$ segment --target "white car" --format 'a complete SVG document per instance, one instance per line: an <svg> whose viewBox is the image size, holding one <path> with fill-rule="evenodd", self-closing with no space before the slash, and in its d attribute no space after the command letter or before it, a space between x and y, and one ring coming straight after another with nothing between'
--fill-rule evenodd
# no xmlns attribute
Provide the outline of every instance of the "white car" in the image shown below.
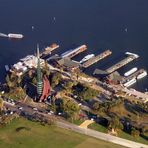
<svg viewBox="0 0 148 148"><path fill-rule="evenodd" d="M33 110L37 111L38 109L34 107Z"/></svg>
<svg viewBox="0 0 148 148"><path fill-rule="evenodd" d="M81 106L82 104L83 103L79 103L78 106Z"/></svg>
<svg viewBox="0 0 148 148"><path fill-rule="evenodd" d="M22 110L24 108L22 107L18 107L19 110Z"/></svg>
<svg viewBox="0 0 148 148"><path fill-rule="evenodd" d="M58 113L59 117L62 113L60 112Z"/></svg>
<svg viewBox="0 0 148 148"><path fill-rule="evenodd" d="M52 111L49 112L52 114L54 114L54 112Z"/></svg>
<svg viewBox="0 0 148 148"><path fill-rule="evenodd" d="M13 112L13 111L11 111L10 113L12 116Z"/></svg>

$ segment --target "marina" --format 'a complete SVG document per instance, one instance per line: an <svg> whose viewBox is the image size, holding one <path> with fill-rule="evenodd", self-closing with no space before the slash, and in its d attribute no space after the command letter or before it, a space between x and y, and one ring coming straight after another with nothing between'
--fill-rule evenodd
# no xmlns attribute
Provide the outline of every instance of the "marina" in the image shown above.
<svg viewBox="0 0 148 148"><path fill-rule="evenodd" d="M141 69L137 71L129 76L124 78L122 82L122 84L126 87L128 87L134 84L135 82L136 84L136 81L145 77L146 75L147 77L147 71L143 69Z"/></svg>
<svg viewBox="0 0 148 148"><path fill-rule="evenodd" d="M90 59L84 63L83 62L82 67L86 68L94 64L99 61L112 54L112 51L108 50L107 50L102 53Z"/></svg>
<svg viewBox="0 0 148 148"><path fill-rule="evenodd" d="M129 56L127 57L124 59L120 61L114 65L107 69L106 68L106 72L111 73L117 70L122 67L131 62L139 57L137 54L132 54L131 52L130 56L129 54L125 54Z"/></svg>

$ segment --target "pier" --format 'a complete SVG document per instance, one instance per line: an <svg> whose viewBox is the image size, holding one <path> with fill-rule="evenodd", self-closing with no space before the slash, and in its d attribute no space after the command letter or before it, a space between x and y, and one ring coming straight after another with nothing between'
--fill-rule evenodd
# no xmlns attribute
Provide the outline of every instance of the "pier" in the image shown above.
<svg viewBox="0 0 148 148"><path fill-rule="evenodd" d="M84 63L83 62L82 67L86 68L94 64L99 61L112 54L113 53L109 50L107 50L102 53L90 59Z"/></svg>
<svg viewBox="0 0 148 148"><path fill-rule="evenodd" d="M55 43L51 44L50 46L46 47L44 51L40 54L40 57L44 58L46 56L50 54L51 54L51 52L58 48L60 48L58 47L60 46Z"/></svg>
<svg viewBox="0 0 148 148"><path fill-rule="evenodd" d="M135 59L139 58L138 57L133 55L129 55L129 56L119 62L107 69L106 68L106 72L111 73L122 67Z"/></svg>
<svg viewBox="0 0 148 148"><path fill-rule="evenodd" d="M72 49L67 51L62 54L61 55L62 58L72 58L82 52L86 50L87 48L87 46L86 45L82 45L74 49Z"/></svg>

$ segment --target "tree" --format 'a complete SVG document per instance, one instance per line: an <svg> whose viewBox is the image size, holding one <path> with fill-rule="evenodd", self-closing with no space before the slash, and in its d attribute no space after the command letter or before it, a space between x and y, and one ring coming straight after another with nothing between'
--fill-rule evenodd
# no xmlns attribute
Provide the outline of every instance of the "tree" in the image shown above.
<svg viewBox="0 0 148 148"><path fill-rule="evenodd" d="M117 116L114 116L114 118L113 116L109 122L108 127L109 131L110 130L116 131L117 132L121 130L123 130L123 124L122 124Z"/></svg>
<svg viewBox="0 0 148 148"><path fill-rule="evenodd" d="M47 61L45 61L45 64L43 68L42 69L43 74L47 76L48 78L50 74L50 72L49 67Z"/></svg>
<svg viewBox="0 0 148 148"><path fill-rule="evenodd" d="M136 129L132 127L131 131L131 135L134 137L138 137L140 134L139 130L136 130Z"/></svg>
<svg viewBox="0 0 148 148"><path fill-rule="evenodd" d="M0 111L2 111L3 107L3 100L0 95Z"/></svg>
<svg viewBox="0 0 148 148"><path fill-rule="evenodd" d="M62 77L60 73L56 72L57 73L54 73L51 79L51 86L54 87L59 84L60 80L61 82Z"/></svg>
<svg viewBox="0 0 148 148"><path fill-rule="evenodd" d="M37 85L37 78L35 77L33 77L32 82L34 85Z"/></svg>
<svg viewBox="0 0 148 148"><path fill-rule="evenodd" d="M71 93L72 92L72 88L74 84L73 83L72 81L68 81L64 84L63 88L64 87L66 93Z"/></svg>
<svg viewBox="0 0 148 148"><path fill-rule="evenodd" d="M80 110L79 106L73 101L66 98L63 98L63 110L65 114L66 112L66 118L72 119L72 120L77 118L77 116Z"/></svg>
<svg viewBox="0 0 148 148"><path fill-rule="evenodd" d="M98 95L98 91L86 86L85 85L79 93L78 91L78 96L79 96L81 100L83 100L87 101L92 98Z"/></svg>
<svg viewBox="0 0 148 148"><path fill-rule="evenodd" d="M100 103L99 102L95 102L92 107L94 110L99 110L100 106Z"/></svg>

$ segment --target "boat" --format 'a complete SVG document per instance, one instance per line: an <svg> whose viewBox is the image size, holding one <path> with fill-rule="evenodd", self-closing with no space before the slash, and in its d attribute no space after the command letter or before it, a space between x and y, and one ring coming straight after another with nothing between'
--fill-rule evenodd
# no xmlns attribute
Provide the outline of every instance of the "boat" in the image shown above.
<svg viewBox="0 0 148 148"><path fill-rule="evenodd" d="M13 38L20 39L24 37L22 34L17 34L9 33L8 36L9 38Z"/></svg>
<svg viewBox="0 0 148 148"><path fill-rule="evenodd" d="M126 77L132 74L138 70L138 69L139 68L135 67L125 73L124 76L126 76Z"/></svg>
<svg viewBox="0 0 148 148"><path fill-rule="evenodd" d="M137 76L137 79L140 79L146 76L147 76L147 71L144 70L144 71Z"/></svg>
<svg viewBox="0 0 148 148"><path fill-rule="evenodd" d="M87 46L86 45L82 45L74 49L72 49L67 51L62 54L61 55L62 58L67 58L67 57L71 58L80 53L81 52L85 51L87 48Z"/></svg>
<svg viewBox="0 0 148 148"><path fill-rule="evenodd" d="M137 54L129 52L124 53L127 55L135 56L133 57L138 58L140 56Z"/></svg>
<svg viewBox="0 0 148 148"><path fill-rule="evenodd" d="M134 84L135 82L136 84L136 79L134 78L128 81L123 84L125 87L128 87Z"/></svg>
<svg viewBox="0 0 148 148"><path fill-rule="evenodd" d="M86 56L79 62L82 63L94 57L95 55L94 54L90 54Z"/></svg>
<svg viewBox="0 0 148 148"><path fill-rule="evenodd" d="M5 68L7 72L10 70L8 65L5 65Z"/></svg>

